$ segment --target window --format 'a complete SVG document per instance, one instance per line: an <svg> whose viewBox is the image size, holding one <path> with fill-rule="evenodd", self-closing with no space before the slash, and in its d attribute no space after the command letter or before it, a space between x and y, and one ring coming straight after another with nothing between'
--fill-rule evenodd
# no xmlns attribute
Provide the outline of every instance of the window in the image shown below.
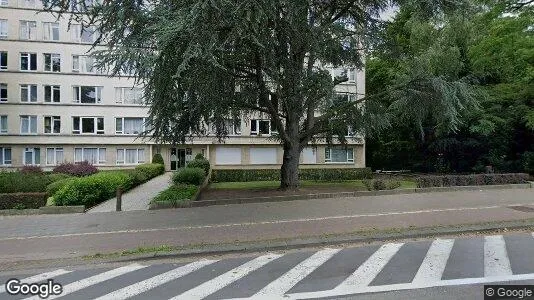
<svg viewBox="0 0 534 300"><path fill-rule="evenodd" d="M337 146L339 147L325 148L325 162L339 163L354 162L354 156L353 149L351 148L346 148L341 146Z"/></svg>
<svg viewBox="0 0 534 300"><path fill-rule="evenodd" d="M120 87L119 88L115 88L115 97L116 103L129 104L144 104L143 101L143 90L142 88Z"/></svg>
<svg viewBox="0 0 534 300"><path fill-rule="evenodd" d="M0 39L7 39L8 37L8 25L7 20L3 19L0 19Z"/></svg>
<svg viewBox="0 0 534 300"><path fill-rule="evenodd" d="M8 94L7 88L7 84L3 83L0 83L0 102L7 102Z"/></svg>
<svg viewBox="0 0 534 300"><path fill-rule="evenodd" d="M12 163L12 161L11 148L0 147L0 165L11 165Z"/></svg>
<svg viewBox="0 0 534 300"><path fill-rule="evenodd" d="M47 148L46 151L46 165L58 165L64 162L64 152L63 148Z"/></svg>
<svg viewBox="0 0 534 300"><path fill-rule="evenodd" d="M25 40L35 40L36 38L36 28L37 26L36 21L26 21L22 20L24 21L20 21L20 39Z"/></svg>
<svg viewBox="0 0 534 300"><path fill-rule="evenodd" d="M36 71L37 69L37 54L33 53L21 53L20 56L20 69L24 71Z"/></svg>
<svg viewBox="0 0 534 300"><path fill-rule="evenodd" d="M20 3L21 3L21 7L30 8L36 8L36 0L21 0Z"/></svg>
<svg viewBox="0 0 534 300"><path fill-rule="evenodd" d="M75 148L74 159L74 163L79 163L85 161L89 162L89 163L97 165L98 164L104 164L106 161L106 148Z"/></svg>
<svg viewBox="0 0 534 300"><path fill-rule="evenodd" d="M21 122L21 134L32 134L37 133L37 116L20 116Z"/></svg>
<svg viewBox="0 0 534 300"><path fill-rule="evenodd" d="M250 164L276 164L277 162L277 148L252 147L251 147L249 152L250 154Z"/></svg>
<svg viewBox="0 0 534 300"><path fill-rule="evenodd" d="M241 133L241 119L235 119L237 120L229 119L225 119L224 122L225 129L227 134L230 135L240 135ZM211 133L215 134L216 132L216 125L212 123L211 128Z"/></svg>
<svg viewBox="0 0 534 300"><path fill-rule="evenodd" d="M44 133L51 133L58 134L60 133L61 125L61 120L60 116L45 116L44 119Z"/></svg>
<svg viewBox="0 0 534 300"><path fill-rule="evenodd" d="M135 135L139 134L145 131L144 122L145 124L145 119L143 118L116 118L116 134Z"/></svg>
<svg viewBox="0 0 534 300"><path fill-rule="evenodd" d="M43 40L48 41L59 41L59 23L51 22L43 22Z"/></svg>
<svg viewBox="0 0 534 300"><path fill-rule="evenodd" d="M117 155L116 164L141 164L145 162L145 150L143 149L117 149Z"/></svg>
<svg viewBox="0 0 534 300"><path fill-rule="evenodd" d="M8 6L8 0L0 0L0 6Z"/></svg>
<svg viewBox="0 0 534 300"><path fill-rule="evenodd" d="M90 26L86 28L81 28L83 27L79 24L72 24L70 28L71 34L71 39L73 42L84 43L94 43L99 34L98 33L98 32L94 26Z"/></svg>
<svg viewBox="0 0 534 300"><path fill-rule="evenodd" d="M4 134L8 132L8 124L7 120L8 116L7 115L3 115L1 116L0 117L0 134Z"/></svg>
<svg viewBox="0 0 534 300"><path fill-rule="evenodd" d="M341 68L337 68L332 70L333 77L340 77L347 78L348 82L355 82L356 80L356 71L354 68L348 69Z"/></svg>
<svg viewBox="0 0 534 300"><path fill-rule="evenodd" d="M215 150L215 164L218 165L238 165L242 163L242 152L240 147L231 147L217 146Z"/></svg>
<svg viewBox="0 0 534 300"><path fill-rule="evenodd" d="M44 71L55 72L60 72L61 60L60 54L55 54L45 53L44 56Z"/></svg>
<svg viewBox="0 0 534 300"><path fill-rule="evenodd" d="M92 0L78 1L74 0L70 2L71 6L71 10L74 12L83 12L87 11L94 6L98 4L101 4L102 1L100 0Z"/></svg>
<svg viewBox="0 0 534 300"><path fill-rule="evenodd" d="M21 102L37 102L37 85L31 84L21 84L20 87L20 91L21 99L20 97Z"/></svg>
<svg viewBox="0 0 534 300"><path fill-rule="evenodd" d="M104 117L73 117L73 134L104 134Z"/></svg>
<svg viewBox="0 0 534 300"><path fill-rule="evenodd" d="M0 51L0 70L7 70L7 63L8 55L6 51Z"/></svg>
<svg viewBox="0 0 534 300"><path fill-rule="evenodd" d="M23 164L26 165L39 165L40 163L40 148L25 148L23 152Z"/></svg>
<svg viewBox="0 0 534 300"><path fill-rule="evenodd" d="M86 86L74 86L73 89L73 101L76 103L101 103L101 99L102 87Z"/></svg>
<svg viewBox="0 0 534 300"><path fill-rule="evenodd" d="M270 135L271 133L276 131L272 126L271 121L269 120L260 120L252 119L251 122L251 135Z"/></svg>
<svg viewBox="0 0 534 300"><path fill-rule="evenodd" d="M59 103L60 101L60 86L56 85L44 85L44 102L52 103Z"/></svg>
<svg viewBox="0 0 534 300"><path fill-rule="evenodd" d="M83 73L95 73L102 74L95 67L95 62L93 57L85 55L73 55L73 59L72 72Z"/></svg>
<svg viewBox="0 0 534 300"><path fill-rule="evenodd" d="M356 101L356 94L346 93L336 93L333 100L332 101L332 105L334 106L341 105L345 103Z"/></svg>

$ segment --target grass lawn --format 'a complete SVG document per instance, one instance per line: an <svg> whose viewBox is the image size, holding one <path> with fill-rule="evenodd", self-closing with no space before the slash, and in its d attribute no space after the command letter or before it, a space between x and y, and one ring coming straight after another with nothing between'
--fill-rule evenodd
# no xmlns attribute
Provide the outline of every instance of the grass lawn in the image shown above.
<svg viewBox="0 0 534 300"><path fill-rule="evenodd" d="M259 189L278 188L280 184L279 181L254 181L250 182L225 182L211 183L209 187L211 189L234 189L238 190L243 189ZM352 181L326 182L327 181L301 181L301 187L337 187L352 188L365 189L365 186L361 180L354 180ZM400 181L401 185L399 188L416 188L416 183L412 181Z"/></svg>

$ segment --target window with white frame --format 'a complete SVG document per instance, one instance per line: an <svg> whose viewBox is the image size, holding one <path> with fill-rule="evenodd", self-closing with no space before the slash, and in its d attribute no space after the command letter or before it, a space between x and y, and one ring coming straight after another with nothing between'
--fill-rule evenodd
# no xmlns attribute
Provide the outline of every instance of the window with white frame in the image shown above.
<svg viewBox="0 0 534 300"><path fill-rule="evenodd" d="M96 73L100 74L102 72L99 72L95 66L95 61L93 57L92 56L84 55L73 55L72 58L72 72L81 73Z"/></svg>
<svg viewBox="0 0 534 300"><path fill-rule="evenodd" d="M44 56L44 71L53 72L60 72L61 68L61 58L60 54L45 53Z"/></svg>
<svg viewBox="0 0 534 300"><path fill-rule="evenodd" d="M241 135L241 119L235 119L237 120L231 119L225 119L224 122L225 129L227 134L230 135ZM210 129L210 133L215 134L216 132L216 125L212 124Z"/></svg>
<svg viewBox="0 0 534 300"><path fill-rule="evenodd" d="M332 98L332 105L335 106L341 105L345 103L352 102L356 101L356 94L350 93L337 93L334 96L333 100Z"/></svg>
<svg viewBox="0 0 534 300"><path fill-rule="evenodd" d="M36 38L36 29L37 25L36 21L32 21L22 20L20 22L20 39L23 40L35 40Z"/></svg>
<svg viewBox="0 0 534 300"><path fill-rule="evenodd" d="M8 37L8 23L6 19L0 19L0 39L7 39Z"/></svg>
<svg viewBox="0 0 534 300"><path fill-rule="evenodd" d="M71 6L71 10L74 12L85 12L87 11L94 6L103 2L100 0L90 0L78 1L74 0L70 2Z"/></svg>
<svg viewBox="0 0 534 300"><path fill-rule="evenodd" d="M0 6L8 6L8 0L0 0Z"/></svg>
<svg viewBox="0 0 534 300"><path fill-rule="evenodd" d="M119 88L115 88L115 97L116 103L127 104L135 104L140 105L144 104L143 101L143 89L141 88L123 87L117 87Z"/></svg>
<svg viewBox="0 0 534 300"><path fill-rule="evenodd" d="M73 42L82 43L94 43L98 37L98 32L94 26L85 27L81 27L83 26L79 24L72 24L70 27L69 31L71 31L71 39Z"/></svg>
<svg viewBox="0 0 534 300"><path fill-rule="evenodd" d="M46 148L46 165L50 165L53 166L58 165L64 162L64 149L62 148Z"/></svg>
<svg viewBox="0 0 534 300"><path fill-rule="evenodd" d="M12 157L11 148L4 147L0 147L0 165L11 165L12 163Z"/></svg>
<svg viewBox="0 0 534 300"><path fill-rule="evenodd" d="M133 135L141 134L141 133L145 131L145 118L137 117L139 118L131 118L125 117L123 118L116 118L116 134Z"/></svg>
<svg viewBox="0 0 534 300"><path fill-rule="evenodd" d="M59 134L61 130L61 120L60 116L45 116L44 119L44 133L48 133Z"/></svg>
<svg viewBox="0 0 534 300"><path fill-rule="evenodd" d="M21 134L36 134L37 132L37 116L33 115L22 115L24 116L20 116L21 126Z"/></svg>
<svg viewBox="0 0 534 300"><path fill-rule="evenodd" d="M20 5L21 7L30 8L36 8L36 5L38 0L20 0Z"/></svg>
<svg viewBox="0 0 534 300"><path fill-rule="evenodd" d="M73 134L104 134L104 117L73 117Z"/></svg>
<svg viewBox="0 0 534 300"><path fill-rule="evenodd" d="M88 104L101 103L102 98L101 100L102 91L103 87L99 86L73 86L73 102L78 103L84 103Z"/></svg>
<svg viewBox="0 0 534 300"><path fill-rule="evenodd" d="M273 125L270 120L251 119L251 135L270 135L274 132L276 132L275 127L274 129Z"/></svg>
<svg viewBox="0 0 534 300"><path fill-rule="evenodd" d="M44 85L44 102L53 103L59 103L60 101L60 86L58 85Z"/></svg>
<svg viewBox="0 0 534 300"><path fill-rule="evenodd" d="M332 70L332 75L334 78L337 77L347 78L348 82L355 82L356 80L356 69L352 68L348 69L344 68L336 68Z"/></svg>
<svg viewBox="0 0 534 300"><path fill-rule="evenodd" d="M8 116L6 115L1 115L0 118L0 134L6 134L8 131Z"/></svg>
<svg viewBox="0 0 534 300"><path fill-rule="evenodd" d="M117 155L116 164L140 164L145 163L145 149L117 149Z"/></svg>
<svg viewBox="0 0 534 300"><path fill-rule="evenodd" d="M23 155L23 164L26 165L39 165L40 163L40 148L24 148Z"/></svg>
<svg viewBox="0 0 534 300"><path fill-rule="evenodd" d="M92 164L96 165L101 164L105 164L106 162L106 148L75 148L74 155L74 163L78 163L86 161Z"/></svg>
<svg viewBox="0 0 534 300"><path fill-rule="evenodd" d="M59 41L59 23L55 22L43 22L43 40L48 41Z"/></svg>
<svg viewBox="0 0 534 300"><path fill-rule="evenodd" d="M329 147L325 148L325 162L336 163L341 163L354 162L354 157L353 148L346 148L343 146L338 146L336 147Z"/></svg>
<svg viewBox="0 0 534 300"><path fill-rule="evenodd" d="M7 51L0 51L0 70L7 70L8 66L8 55Z"/></svg>
<svg viewBox="0 0 534 300"><path fill-rule="evenodd" d="M20 70L23 71L36 71L37 69L37 54L35 53L26 53L24 52L20 54Z"/></svg>
<svg viewBox="0 0 534 300"><path fill-rule="evenodd" d="M8 98L8 91L7 84L5 83L0 83L0 102L7 102Z"/></svg>
<svg viewBox="0 0 534 300"><path fill-rule="evenodd" d="M28 103L33 102L37 102L37 85L33 84L21 84L20 87L20 98L21 102L26 102Z"/></svg>

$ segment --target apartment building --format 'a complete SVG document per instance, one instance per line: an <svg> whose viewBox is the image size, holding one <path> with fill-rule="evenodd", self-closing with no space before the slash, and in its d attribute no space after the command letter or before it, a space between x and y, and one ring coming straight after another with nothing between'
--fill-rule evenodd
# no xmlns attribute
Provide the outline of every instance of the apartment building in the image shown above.
<svg viewBox="0 0 534 300"><path fill-rule="evenodd" d="M101 168L124 168L151 161L153 154L162 153L168 171L182 167L198 153L202 153L211 161L213 168L280 168L283 151L278 142L271 137L274 133L269 118L260 114L250 116L237 122L228 121L229 136L222 144L213 136L197 138L181 146L160 145L137 135L143 131L148 109L143 103L142 90L127 75L111 78L94 68L94 60L88 53L96 37L95 28L82 28L76 24L69 25L67 19L57 19L54 15L42 11L42 3L38 0L0 0L0 169L13 169L28 165L38 165L45 169L50 169L63 162L75 162L88 161ZM364 141L362 137L351 137L347 146L328 147L324 141L303 150L301 161L303 168L352 168L365 166ZM340 97L359 98L364 96L365 74L361 71L337 69L332 71L333 77L340 72L347 72L349 81L336 87Z"/></svg>

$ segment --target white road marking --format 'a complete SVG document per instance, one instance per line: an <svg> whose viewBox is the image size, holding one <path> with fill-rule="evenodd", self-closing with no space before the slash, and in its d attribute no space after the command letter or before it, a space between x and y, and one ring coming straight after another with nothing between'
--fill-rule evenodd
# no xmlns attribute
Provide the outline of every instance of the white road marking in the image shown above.
<svg viewBox="0 0 534 300"><path fill-rule="evenodd" d="M486 236L484 246L484 276L487 277L496 276L511 275L513 274L511 268L510 262L507 253L505 241L503 235L497 235L495 236Z"/></svg>
<svg viewBox="0 0 534 300"><path fill-rule="evenodd" d="M317 252L297 265L293 268L275 280L270 283L252 297L271 296L282 295L288 291L299 282L331 258L341 250L339 249L326 249Z"/></svg>
<svg viewBox="0 0 534 300"><path fill-rule="evenodd" d="M270 254L255 258L219 276L201 284L196 287L185 292L180 295L174 297L169 300L190 299L202 299L210 295L245 276L257 269L282 256L279 254Z"/></svg>
<svg viewBox="0 0 534 300"><path fill-rule="evenodd" d="M454 244L454 239L435 239L431 245L421 265L412 282L415 283L425 283L430 282L437 281L441 280L442 275L444 271L449 257Z"/></svg>
<svg viewBox="0 0 534 300"><path fill-rule="evenodd" d="M253 222L236 223L209 225L174 227L160 228L138 229L96 232L76 233L56 235L30 236L10 237L0 238L0 241L16 240L39 239L70 237L83 236L104 235L117 234L140 233L151 232L172 231L198 229L221 228L243 226L241 227L259 225L280 224L302 222L308 222L328 220L345 219L385 216L418 214L427 213L442 212L457 211L472 210L493 209L511 206L519 206L530 205L533 203L528 203L526 204L509 204L502 206L468 207L441 209L437 209L410 211L395 212L352 215L346 215L325 217L313 218L305 218L284 220Z"/></svg>
<svg viewBox="0 0 534 300"><path fill-rule="evenodd" d="M55 277L62 275L67 274L71 272L63 269L59 269L57 270L43 273L29 277L20 280L21 282L26 283L34 283L44 281L49 279L53 279ZM5 292L5 284L0 286L0 294Z"/></svg>
<svg viewBox="0 0 534 300"><path fill-rule="evenodd" d="M131 285L97 298L97 300L123 300L135 296L159 286L171 281L177 279L195 271L203 267L211 264L217 262L216 260L205 260L191 263L174 269Z"/></svg>
<svg viewBox="0 0 534 300"><path fill-rule="evenodd" d="M74 282L63 286L63 294L55 296L51 296L46 299L53 299L64 296L85 288L105 281L130 272L141 269L147 267L142 265L136 264L133 264L121 267L102 273L83 279ZM38 296L34 296L24 299L27 300L38 300L41 298Z"/></svg>
<svg viewBox="0 0 534 300"><path fill-rule="evenodd" d="M390 243L382 246L374 253L361 265L346 279L335 288L341 290L356 286L366 286L372 282L372 281L380 272L391 259L398 251L402 247L403 243Z"/></svg>

